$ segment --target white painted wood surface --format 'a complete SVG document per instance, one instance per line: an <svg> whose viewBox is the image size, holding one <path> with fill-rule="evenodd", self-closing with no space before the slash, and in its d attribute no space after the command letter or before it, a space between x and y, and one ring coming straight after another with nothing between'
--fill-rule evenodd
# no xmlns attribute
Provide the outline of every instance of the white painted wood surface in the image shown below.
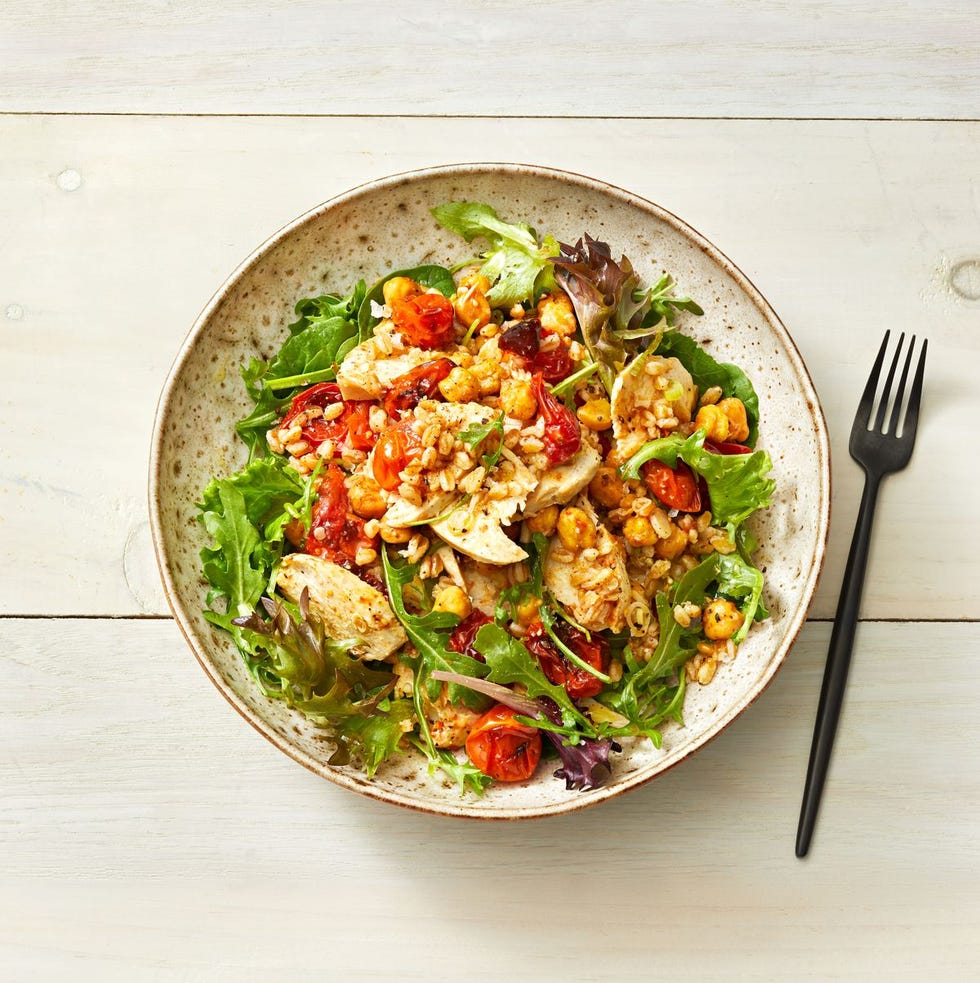
<svg viewBox="0 0 980 983"><path fill-rule="evenodd" d="M131 0L8 0L0 6L0 407L0 669L12 695L0 717L0 980L494 979L596 981L667 976L687 980L971 980L980 978L980 791L976 726L980 680L978 563L975 363L980 352L980 126L977 107L980 24L974 2L584 3L371 4L241 0L203 5ZM376 176L436 163L489 159L523 160L576 170L629 188L678 213L714 241L755 281L784 319L808 362L830 422L835 461L831 548L813 617L831 618L861 483L845 449L855 401L884 327L929 334L931 349L918 447L911 468L885 485L863 611L862 624L842 727L812 855L802 864L792 854L799 799L830 625L812 620L773 687L711 747L649 786L591 812L505 827L441 821L363 800L308 774L259 738L212 690L165 613L145 522L146 455L155 400L174 353L198 310L239 259L284 222L331 195Z"/></svg>
<svg viewBox="0 0 980 983"><path fill-rule="evenodd" d="M145 518L146 457L156 396L182 338L205 301L242 258L280 225L335 193L376 176L445 161L509 156L601 177L650 198L688 220L730 256L771 300L803 351L830 422L834 460L834 515L830 553L813 615L831 618L862 479L845 448L856 403L885 327L927 334L931 342L927 388L916 454L910 467L885 485L863 614L873 618L978 618L980 597L975 585L980 525L964 519L963 508L980 481L980 456L963 451L977 408L976 390L965 371L980 355L980 286L966 274L980 260L979 123L753 121L367 120L0 117L0 225L4 253L0 273L0 433L0 555L32 556L0 594L0 612L11 614L165 614Z"/></svg>
<svg viewBox="0 0 980 983"><path fill-rule="evenodd" d="M441 820L377 804L330 785L285 758L250 729L212 690L170 621L7 620L0 622L0 671L15 699L0 718L0 962L5 980L370 980L590 980L670 978L690 980L971 980L980 974L977 889L980 749L972 737L980 678L980 647L974 625L864 624L814 850L803 864L792 856L795 826L829 624L811 624L769 691L715 743L654 783L594 810L550 820L500 825Z"/></svg>
<svg viewBox="0 0 980 983"><path fill-rule="evenodd" d="M523 0L480 0L476 3L302 0L238 0L204 4L155 0L49 0L6 0L0 9L0 111L85 112L362 114L759 117L887 117L974 118L977 114L976 62L980 48L980 25L974 0L910 0L889 4L859 0L809 0L803 3L712 0L528 3Z"/></svg>

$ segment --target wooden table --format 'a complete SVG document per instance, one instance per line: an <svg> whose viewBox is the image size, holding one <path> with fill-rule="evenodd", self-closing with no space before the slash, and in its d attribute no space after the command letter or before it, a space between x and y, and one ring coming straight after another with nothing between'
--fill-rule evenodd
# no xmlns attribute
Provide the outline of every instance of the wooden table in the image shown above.
<svg viewBox="0 0 980 983"><path fill-rule="evenodd" d="M980 979L978 690L980 686L977 359L980 354L980 25L974 3L612 3L349 4L281 1L195 4L7 0L0 11L0 661L8 695L0 721L0 972L2 980L713 979ZM180 341L201 306L239 260L278 226L322 199L376 176L437 163L490 159L543 163L597 176L653 199L692 223L733 258L773 302L807 359L829 420L835 457L831 552L811 619L775 685L716 744L650 786L587 813L512 826L440 821L364 800L310 775L251 732L210 686L172 624L157 578L146 517L146 461L155 400ZM813 853L805 863L793 858L793 840L819 682L861 481L845 445L860 388L885 327L929 335L927 388L914 461L884 489L848 698Z"/></svg>

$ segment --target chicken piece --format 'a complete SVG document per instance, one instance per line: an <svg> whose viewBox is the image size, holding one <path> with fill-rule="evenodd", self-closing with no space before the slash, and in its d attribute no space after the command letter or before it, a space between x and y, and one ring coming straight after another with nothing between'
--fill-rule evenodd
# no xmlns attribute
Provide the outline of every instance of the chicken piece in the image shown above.
<svg viewBox="0 0 980 983"><path fill-rule="evenodd" d="M411 348L401 354L387 355L380 350L372 338L351 350L337 369L337 382L344 400L366 400L379 398L395 379L421 364L442 354L415 348Z"/></svg>
<svg viewBox="0 0 980 983"><path fill-rule="evenodd" d="M448 492L431 495L419 505L415 505L400 497L395 497L390 506L384 515L383 520L386 525L395 528L403 528L420 524L449 512L453 505L461 496L459 492Z"/></svg>
<svg viewBox="0 0 980 983"><path fill-rule="evenodd" d="M626 556L623 546L599 521L586 496L581 496L576 503L591 519L597 530L595 548L567 550L558 541L552 541L543 569L544 584L550 589L558 601L567 608L573 618L588 630L610 629L615 632L621 631L625 626L631 595L631 586L626 567Z"/></svg>
<svg viewBox="0 0 980 983"><path fill-rule="evenodd" d="M337 640L358 639L359 644L351 651L363 659L384 660L406 643L407 637L383 594L344 568L320 557L295 552L282 559L276 584L288 599L297 603L304 588L309 591L309 610L322 624L327 635Z"/></svg>
<svg viewBox="0 0 980 983"><path fill-rule="evenodd" d="M490 488L481 487L464 504L440 521L430 523L430 528L446 542L462 553L478 561L501 566L527 559L528 554L503 532L502 526L510 524L524 506L537 481L533 472L515 455L505 450L504 459L492 480L507 483L507 494L501 499L490 498Z"/></svg>
<svg viewBox="0 0 980 983"><path fill-rule="evenodd" d="M426 715L434 745L438 748L451 749L462 747L474 725L480 717L479 713L463 705L454 705L449 702L445 686L441 695L435 702L427 704Z"/></svg>
<svg viewBox="0 0 980 983"><path fill-rule="evenodd" d="M461 571L471 602L475 608L493 618L500 593L511 585L506 568L466 560L461 566Z"/></svg>
<svg viewBox="0 0 980 983"><path fill-rule="evenodd" d="M588 445L583 445L579 451L567 462L544 473L535 489L528 498L523 513L525 518L533 515L554 504L565 504L585 488L596 474L601 463L601 457L598 451Z"/></svg>
<svg viewBox="0 0 980 983"><path fill-rule="evenodd" d="M657 428L653 408L657 402L668 398L674 416L682 423L690 422L697 397L697 389L690 374L676 357L648 356L641 355L618 374L612 388L611 405L614 438L618 441L624 441L633 434L639 434L644 440L655 439L661 435ZM666 388L659 388L658 379L666 379Z"/></svg>

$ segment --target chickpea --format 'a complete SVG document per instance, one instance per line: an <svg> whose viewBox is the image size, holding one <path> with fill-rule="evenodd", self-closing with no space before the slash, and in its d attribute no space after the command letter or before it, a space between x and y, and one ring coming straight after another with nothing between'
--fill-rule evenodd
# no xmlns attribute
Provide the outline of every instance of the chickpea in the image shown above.
<svg viewBox="0 0 980 983"><path fill-rule="evenodd" d="M578 327L571 301L564 292L559 291L554 293L545 295L538 301L537 310L542 328L553 331L564 336L572 336Z"/></svg>
<svg viewBox="0 0 980 983"><path fill-rule="evenodd" d="M610 402L606 399L592 399L583 404L577 411L577 415L582 424L592 431L603 431L609 429L612 425Z"/></svg>
<svg viewBox="0 0 980 983"><path fill-rule="evenodd" d="M557 521L557 530L559 538L566 549L577 550L596 546L596 529L594 523L585 511L578 507L570 506L562 510Z"/></svg>
<svg viewBox="0 0 980 983"><path fill-rule="evenodd" d="M749 428L746 411L744 404L739 398L731 397L719 401L716 405L723 411L729 422L729 431L728 436L730 440L738 442L746 440L749 435Z"/></svg>
<svg viewBox="0 0 980 983"><path fill-rule="evenodd" d="M626 493L626 487L623 481L619 477L615 467L603 466L598 469L589 486L589 494L597 502L607 508L615 508L619 506Z"/></svg>
<svg viewBox="0 0 980 983"><path fill-rule="evenodd" d="M521 422L528 422L536 416L538 408L530 383L524 380L512 379L505 381L501 387L500 404L506 415Z"/></svg>
<svg viewBox="0 0 980 983"><path fill-rule="evenodd" d="M533 515L525 519L525 524L529 532L534 533L540 533L547 536L551 536L554 532L558 521L559 509L558 505L552 505L545 508Z"/></svg>
<svg viewBox="0 0 980 983"><path fill-rule="evenodd" d="M406 543L411 539L412 533L411 529L395 527L390 526L382 522L379 531L382 540L391 544L402 544Z"/></svg>
<svg viewBox="0 0 980 983"><path fill-rule="evenodd" d="M481 396L488 396L497 394L501 389L499 365L491 361L484 360L473 363L469 370L477 380Z"/></svg>
<svg viewBox="0 0 980 983"><path fill-rule="evenodd" d="M387 505L382 496L380 487L373 477L366 475L360 475L352 479L348 492L351 509L354 513L363 518L379 518L384 515L387 509Z"/></svg>
<svg viewBox="0 0 980 983"><path fill-rule="evenodd" d="M452 302L458 320L468 328L475 324L476 329L483 327L491 321L491 309L486 294L489 289L489 281L484 277L478 274L473 274L462 278Z"/></svg>
<svg viewBox="0 0 980 983"><path fill-rule="evenodd" d="M451 370L448 376L440 382L438 388L447 401L457 403L476 401L480 394L480 385L477 379L468 369L458 366Z"/></svg>
<svg viewBox="0 0 980 983"><path fill-rule="evenodd" d="M723 409L718 405L709 405L699 408L695 420L696 429L705 429L707 439L720 443L726 441L729 435L729 420Z"/></svg>
<svg viewBox="0 0 980 983"><path fill-rule="evenodd" d="M689 542L686 532L672 523L670 533L666 538L659 540L655 545L655 553L658 558L671 560L683 553Z"/></svg>
<svg viewBox="0 0 980 983"><path fill-rule="evenodd" d="M433 607L434 611L446 612L458 615L461 619L466 617L472 612L472 605L470 599L464 591L457 586L449 586L441 590L435 595Z"/></svg>
<svg viewBox="0 0 980 983"><path fill-rule="evenodd" d="M542 602L540 598L531 596L517 605L515 611L516 620L519 625L526 627L530 625L538 616L540 608Z"/></svg>
<svg viewBox="0 0 980 983"><path fill-rule="evenodd" d="M397 276L386 281L381 288L385 304L391 306L400 301L417 295L422 292L420 285L415 281L407 277Z"/></svg>
<svg viewBox="0 0 980 983"><path fill-rule="evenodd" d="M705 605L703 613L703 630L706 637L713 640L728 639L732 637L742 625L745 618L732 602L723 598L716 598Z"/></svg>
<svg viewBox="0 0 980 983"><path fill-rule="evenodd" d="M623 534L628 544L634 547L642 547L653 546L658 542L658 538L648 518L637 516L630 516L623 525Z"/></svg>

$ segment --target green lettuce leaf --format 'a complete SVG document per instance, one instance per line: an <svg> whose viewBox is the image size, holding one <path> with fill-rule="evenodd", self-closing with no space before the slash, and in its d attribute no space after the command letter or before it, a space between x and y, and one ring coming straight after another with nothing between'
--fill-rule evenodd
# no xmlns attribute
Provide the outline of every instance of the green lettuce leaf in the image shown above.
<svg viewBox="0 0 980 983"><path fill-rule="evenodd" d="M693 380L702 392L713 386L720 387L724 397L737 397L745 406L750 432L746 444L754 448L758 436L759 406L758 397L751 382L741 369L734 364L717 362L690 337L672 329L664 332L656 348L656 354L666 357L676 357L691 375Z"/></svg>
<svg viewBox="0 0 980 983"><path fill-rule="evenodd" d="M406 609L404 594L418 578L419 564L411 564L390 555L388 549L381 550L385 583L392 609L421 658L422 672L415 675L418 687L425 686L430 701L437 699L444 684L429 678L429 673L435 669L470 676L483 677L487 670L480 662L467 655L450 650L447 646L448 636L443 632L459 623L459 617L450 613L431 610L423 615L410 614ZM452 703L462 702L476 710L485 709L489 702L483 695L458 684L449 684L448 697Z"/></svg>
<svg viewBox="0 0 980 983"><path fill-rule="evenodd" d="M726 455L704 450L705 430L699 429L686 439L676 434L646 443L620 469L622 477L638 480L641 466L654 458L675 469L680 458L707 481L713 519L716 524L739 524L755 511L770 504L776 482L764 476L773 468L768 452L760 450L747 454Z"/></svg>
<svg viewBox="0 0 980 983"><path fill-rule="evenodd" d="M384 304L383 288L385 283L396 277L407 277L428 288L433 288L449 298L455 290L455 284L451 272L442 266L431 264L411 268L394 271L383 276L366 292L357 311L358 343L365 341L373 335L374 328L380 319L371 312L372 303L379 306Z"/></svg>
<svg viewBox="0 0 980 983"><path fill-rule="evenodd" d="M456 201L444 203L432 209L432 214L441 225L460 235L468 242L480 236L490 242L490 249L482 255L484 262L480 272L493 284L487 298L493 306L505 306L528 300L553 286L555 277L549 260L559 253L558 243L548 235L540 245L533 229L524 223L505 223L489 205L475 202Z"/></svg>
<svg viewBox="0 0 980 983"><path fill-rule="evenodd" d="M736 644L740 643L745 637L753 621L761 621L769 616L762 599L764 580L762 572L753 565L745 560L737 553L720 556L717 583L717 592L737 603L744 618L743 624L732 637Z"/></svg>

